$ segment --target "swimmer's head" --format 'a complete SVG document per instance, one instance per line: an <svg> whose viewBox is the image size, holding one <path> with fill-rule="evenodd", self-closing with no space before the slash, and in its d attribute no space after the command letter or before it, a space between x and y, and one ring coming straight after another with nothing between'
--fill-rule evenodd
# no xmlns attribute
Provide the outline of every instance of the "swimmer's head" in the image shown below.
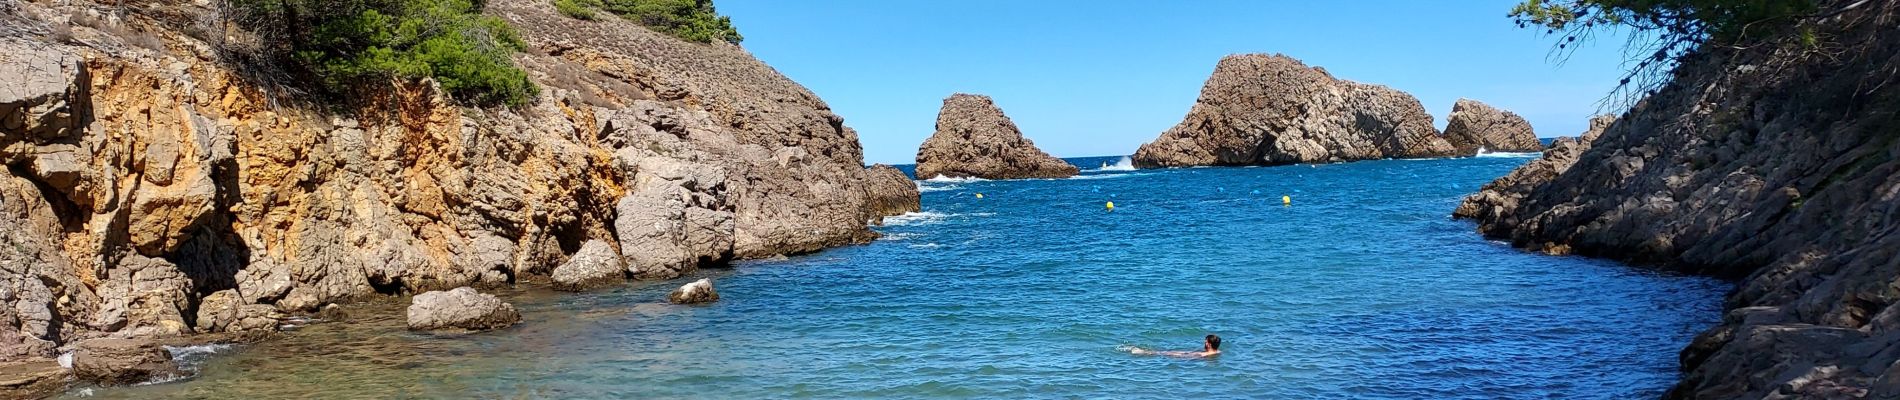
<svg viewBox="0 0 1900 400"><path fill-rule="evenodd" d="M1205 337L1205 350L1210 351L1218 351L1221 343L1221 338L1216 335L1210 334Z"/></svg>

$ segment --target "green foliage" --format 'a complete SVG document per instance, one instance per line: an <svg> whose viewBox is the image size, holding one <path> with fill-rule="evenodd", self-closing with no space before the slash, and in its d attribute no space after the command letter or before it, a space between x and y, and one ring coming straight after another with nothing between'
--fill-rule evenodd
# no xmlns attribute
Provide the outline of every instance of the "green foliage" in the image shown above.
<svg viewBox="0 0 1900 400"><path fill-rule="evenodd" d="M690 41L708 43L718 40L736 44L744 39L733 26L729 17L718 15L711 0L590 0L601 3L601 8L656 30Z"/></svg>
<svg viewBox="0 0 1900 400"><path fill-rule="evenodd" d="M1664 35L1677 35L1728 42L1733 42L1774 32L1777 24L1792 22L1794 17L1811 12L1817 7L1812 0L1526 0L1513 8L1511 15L1522 25L1534 25L1562 31L1578 23L1586 27L1606 26L1623 26L1645 31L1657 31Z"/></svg>
<svg viewBox="0 0 1900 400"><path fill-rule="evenodd" d="M433 78L446 90L458 98L480 104L523 104L539 91L510 57L527 46L503 20L481 15L482 0L232 0L236 12L252 26L276 27L259 32L292 62L327 85L335 93L346 93L354 88L391 78Z"/></svg>
<svg viewBox="0 0 1900 400"><path fill-rule="evenodd" d="M1629 45L1632 68L1622 80L1618 89L1630 95L1625 101L1632 101L1662 85L1681 58L1707 45L1735 45L1787 32L1785 28L1816 9L1815 0L1524 0L1508 14L1521 27L1541 27L1548 33L1562 36L1557 47L1560 52L1570 50L1577 41L1590 39L1592 34L1602 29L1629 29L1637 37ZM1636 90L1627 90L1633 82Z"/></svg>
<svg viewBox="0 0 1900 400"><path fill-rule="evenodd" d="M604 6L599 0L554 0L553 3L558 11L572 18L592 21L596 19L595 9Z"/></svg>

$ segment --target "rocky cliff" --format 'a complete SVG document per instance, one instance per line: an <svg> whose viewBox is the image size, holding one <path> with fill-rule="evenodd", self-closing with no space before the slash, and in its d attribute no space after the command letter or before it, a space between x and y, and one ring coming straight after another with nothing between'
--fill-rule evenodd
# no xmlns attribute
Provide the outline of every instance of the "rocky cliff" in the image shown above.
<svg viewBox="0 0 1900 400"><path fill-rule="evenodd" d="M1213 165L1273 165L1392 158L1432 157L1454 155L1454 148L1440 136L1423 105L1409 94L1387 87L1336 79L1321 68L1307 66L1300 61L1283 55L1246 54L1228 56L1220 60L1197 100L1183 121L1138 149L1132 159L1138 167L1171 167Z"/></svg>
<svg viewBox="0 0 1900 400"><path fill-rule="evenodd" d="M1528 121L1514 113L1496 108L1474 100L1459 99L1448 117L1448 124L1443 137L1462 155L1475 154L1481 150L1492 152L1535 152L1543 150L1543 146Z"/></svg>
<svg viewBox="0 0 1900 400"><path fill-rule="evenodd" d="M344 106L309 104L220 57L204 36L223 37L204 2L152 1L127 3L0 1L0 186L0 361L52 356L79 340L98 337L148 337L276 327L248 322L275 312L303 312L356 298L476 285L505 285L527 276L544 276L590 241L607 242L637 278L667 278L730 259L807 252L870 239L865 222L892 208L874 205L856 134L816 96L733 45L687 43L616 18L585 21L562 16L545 0L492 0L486 11L515 25L532 48L515 59L544 90L535 101L517 108L467 108L455 103L429 82L403 82Z"/></svg>
<svg viewBox="0 0 1900 400"><path fill-rule="evenodd" d="M917 177L924 179L940 176L953 177L975 177L987 179L1050 178L1074 176L1079 172L1079 168L1039 150L994 103L988 96L957 93L945 99L939 113L934 134L921 145L917 157Z"/></svg>
<svg viewBox="0 0 1900 400"><path fill-rule="evenodd" d="M1685 375L1669 398L1900 398L1900 297L1900 156L1900 86L1892 82L1900 54L1900 3L1822 0L1818 18L1803 18L1787 31L1744 46L1713 47L1688 58L1677 68L1672 82L1626 112L1595 139L1561 145L1469 198L1458 214L1478 219L1480 231L1530 249L1617 258L1668 269L1741 279L1738 290L1728 297L1723 322L1699 335L1680 355Z"/></svg>

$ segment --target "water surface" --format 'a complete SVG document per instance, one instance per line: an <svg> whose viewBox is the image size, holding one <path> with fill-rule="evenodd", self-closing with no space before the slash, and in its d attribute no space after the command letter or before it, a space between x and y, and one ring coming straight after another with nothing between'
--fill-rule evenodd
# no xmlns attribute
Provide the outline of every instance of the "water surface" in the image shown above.
<svg viewBox="0 0 1900 400"><path fill-rule="evenodd" d="M1527 160L1509 156L1272 167L1144 170L1100 166L1117 158L1073 159L1086 173L1071 179L1006 181L924 180L924 212L891 219L880 241L777 261L756 261L697 273L715 279L723 300L707 306L664 305L664 294L685 279L574 295L528 290L504 293L525 312L526 323L503 331L446 338L403 331L400 304L357 306L349 322L309 325L273 342L225 350L199 363L203 375L190 381L84 392L102 398L771 398L804 397L907 398L1654 398L1676 380L1676 353L1698 331L1716 322L1725 282L1647 272L1606 261L1525 253L1479 237L1470 223L1446 217L1462 196ZM1130 355L1123 345L1194 350L1206 332L1225 337L1224 355L1206 361Z"/></svg>

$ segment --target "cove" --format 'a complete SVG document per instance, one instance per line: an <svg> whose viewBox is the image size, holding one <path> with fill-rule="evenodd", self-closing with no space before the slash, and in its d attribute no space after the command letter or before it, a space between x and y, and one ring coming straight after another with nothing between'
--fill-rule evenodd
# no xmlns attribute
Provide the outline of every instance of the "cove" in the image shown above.
<svg viewBox="0 0 1900 400"><path fill-rule="evenodd" d="M1463 196L1529 159L1507 156L1304 165L1137 170L1115 166L1120 157L1068 159L1084 172L1070 179L920 181L925 211L887 219L878 241L780 260L747 261L682 279L715 279L723 299L701 307L664 304L665 293L686 280L645 283L575 295L528 289L499 293L523 311L525 324L477 335L442 337L406 331L399 300L353 306L348 321L310 324L260 344L179 352L200 375L188 381L119 388L77 388L68 395L96 398L464 397L469 398L773 398L800 397L916 398L1629 398L1658 396L1678 379L1676 353L1700 330L1718 321L1727 281L1659 273L1604 260L1527 253L1477 235L1470 223L1447 216ZM1210 361L1131 356L1123 346L1195 349L1206 332L1225 337L1224 354Z"/></svg>

